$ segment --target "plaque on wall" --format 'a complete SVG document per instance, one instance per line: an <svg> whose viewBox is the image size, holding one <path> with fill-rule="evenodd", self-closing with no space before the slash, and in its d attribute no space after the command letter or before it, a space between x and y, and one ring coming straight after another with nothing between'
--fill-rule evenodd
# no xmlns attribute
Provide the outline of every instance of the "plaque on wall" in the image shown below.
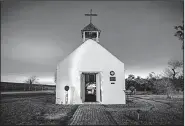
<svg viewBox="0 0 185 126"><path fill-rule="evenodd" d="M114 84L116 83L112 83L110 84Z"/></svg>
<svg viewBox="0 0 185 126"><path fill-rule="evenodd" d="M113 76L115 75L115 72L114 71L110 71L110 75Z"/></svg>
<svg viewBox="0 0 185 126"><path fill-rule="evenodd" d="M110 81L116 81L116 77L110 77Z"/></svg>

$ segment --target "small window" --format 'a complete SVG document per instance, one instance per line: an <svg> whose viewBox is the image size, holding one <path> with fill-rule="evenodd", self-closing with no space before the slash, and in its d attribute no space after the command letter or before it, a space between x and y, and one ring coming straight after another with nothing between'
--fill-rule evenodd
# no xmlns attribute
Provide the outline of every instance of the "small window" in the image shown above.
<svg viewBox="0 0 185 126"><path fill-rule="evenodd" d="M97 37L97 33L96 32L92 32L91 35L92 38L96 38Z"/></svg>
<svg viewBox="0 0 185 126"><path fill-rule="evenodd" d="M85 38L89 38L89 32L85 32Z"/></svg>
<svg viewBox="0 0 185 126"><path fill-rule="evenodd" d="M95 32L85 32L85 38L96 38L97 37L97 33Z"/></svg>

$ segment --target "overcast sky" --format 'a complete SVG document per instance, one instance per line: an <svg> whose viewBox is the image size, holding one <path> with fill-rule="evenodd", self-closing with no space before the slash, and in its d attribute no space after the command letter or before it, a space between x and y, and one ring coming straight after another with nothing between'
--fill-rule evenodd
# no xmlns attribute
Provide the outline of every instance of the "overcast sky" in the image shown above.
<svg viewBox="0 0 185 126"><path fill-rule="evenodd" d="M25 80L28 76L35 75L39 77L41 83L52 84L57 63L68 55L79 46L82 44L81 29L89 24L89 17L84 16L85 13L89 13L90 9L99 16L92 18L92 23L101 30L100 44L108 50L125 64L126 73L125 74L127 78L128 74L133 74L136 76L146 77L150 72L161 73L167 66L167 62L172 59L182 60L181 42L174 35L175 31L173 26L182 24L184 7L183 9L183 3L178 1L98 1L91 1L87 2L83 1L41 1L3 2L1 10L1 81L21 82Z"/></svg>

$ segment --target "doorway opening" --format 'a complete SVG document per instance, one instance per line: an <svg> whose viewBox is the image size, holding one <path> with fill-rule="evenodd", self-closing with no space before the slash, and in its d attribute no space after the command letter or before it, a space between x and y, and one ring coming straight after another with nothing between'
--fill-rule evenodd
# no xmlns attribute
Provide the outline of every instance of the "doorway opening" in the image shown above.
<svg viewBox="0 0 185 126"><path fill-rule="evenodd" d="M97 80L96 79L96 74L98 73L84 73L85 79L85 102L96 102L97 101L96 92L96 84Z"/></svg>

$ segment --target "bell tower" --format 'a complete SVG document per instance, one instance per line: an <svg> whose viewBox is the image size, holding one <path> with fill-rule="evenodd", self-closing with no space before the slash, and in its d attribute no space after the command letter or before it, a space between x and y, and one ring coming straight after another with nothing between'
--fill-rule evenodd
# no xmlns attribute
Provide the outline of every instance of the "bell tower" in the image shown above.
<svg viewBox="0 0 185 126"><path fill-rule="evenodd" d="M84 42L89 39L91 39L97 42L99 42L100 35L101 29L100 31L97 27L92 24L92 16L97 16L97 14L92 14L92 10L91 8L90 14L85 14L85 16L90 16L90 24L89 24L81 30L83 42Z"/></svg>

